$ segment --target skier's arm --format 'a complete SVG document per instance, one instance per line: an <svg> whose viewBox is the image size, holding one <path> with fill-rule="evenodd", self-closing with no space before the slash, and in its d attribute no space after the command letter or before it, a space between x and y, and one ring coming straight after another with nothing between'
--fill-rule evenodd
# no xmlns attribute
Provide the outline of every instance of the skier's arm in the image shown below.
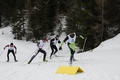
<svg viewBox="0 0 120 80"><path fill-rule="evenodd" d="M58 41L59 45L61 42L59 39Z"/></svg>
<svg viewBox="0 0 120 80"><path fill-rule="evenodd" d="M15 49L18 49L16 48L18 47L14 46Z"/></svg>
<svg viewBox="0 0 120 80"><path fill-rule="evenodd" d="M55 44L53 43L54 39L54 38L50 40L50 45L51 45Z"/></svg>
<svg viewBox="0 0 120 80"><path fill-rule="evenodd" d="M3 48L6 49L4 48L9 47L9 45L7 45Z"/></svg>
<svg viewBox="0 0 120 80"><path fill-rule="evenodd" d="M63 41L65 43L68 39L68 35Z"/></svg>
<svg viewBox="0 0 120 80"><path fill-rule="evenodd" d="M42 49L44 45L43 41L41 39L38 46L39 49Z"/></svg>
<svg viewBox="0 0 120 80"><path fill-rule="evenodd" d="M42 45L40 41L38 48L41 49L42 49Z"/></svg>
<svg viewBox="0 0 120 80"><path fill-rule="evenodd" d="M85 38L81 35L78 36L83 39Z"/></svg>
<svg viewBox="0 0 120 80"><path fill-rule="evenodd" d="M17 48L18 47L14 46L15 50L15 55L17 52Z"/></svg>
<svg viewBox="0 0 120 80"><path fill-rule="evenodd" d="M62 50L62 47L64 43L68 40L68 36L67 36L60 45L59 50Z"/></svg>
<svg viewBox="0 0 120 80"><path fill-rule="evenodd" d="M79 34L81 33L76 33L76 36L78 36L83 39L85 38L81 35Z"/></svg>

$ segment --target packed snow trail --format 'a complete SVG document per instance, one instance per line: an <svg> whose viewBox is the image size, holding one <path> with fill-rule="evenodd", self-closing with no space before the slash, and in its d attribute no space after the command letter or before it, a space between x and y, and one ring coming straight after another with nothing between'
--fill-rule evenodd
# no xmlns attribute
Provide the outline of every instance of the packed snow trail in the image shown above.
<svg viewBox="0 0 120 80"><path fill-rule="evenodd" d="M61 56L59 57L54 57L53 55L52 59L49 59L49 58L51 51L49 47L49 42L46 43L44 48L47 52L47 57L46 59L50 61L48 62L43 62L42 60L43 54L41 53L38 54L32 62L32 63L27 65L28 60L30 59L32 55L34 55L37 48L36 45L36 43L28 42L21 40L15 40L14 41L13 36L10 31L12 29L9 27L4 28L0 29L0 33L4 32L4 35L0 34L0 51L2 52L4 46L12 42L17 46L17 52L16 56L19 61L20 62L14 62L13 56L11 54L10 57L10 62L6 62L7 56L6 58L7 52L7 48L0 57L0 80L120 80L120 62L119 64L120 58L120 34L113 38L105 41L101 43L101 45L96 48L92 51L88 51L83 53L75 54L75 57L78 61L73 62L72 66L78 66L84 70L84 72L82 73L78 73L75 75L59 74L55 74L55 73L59 66L69 66L69 62L70 54L69 49L65 43L63 46L63 50L56 53L56 55ZM63 39L65 36L66 35L61 35L61 39ZM23 66L24 65L26 66Z"/></svg>

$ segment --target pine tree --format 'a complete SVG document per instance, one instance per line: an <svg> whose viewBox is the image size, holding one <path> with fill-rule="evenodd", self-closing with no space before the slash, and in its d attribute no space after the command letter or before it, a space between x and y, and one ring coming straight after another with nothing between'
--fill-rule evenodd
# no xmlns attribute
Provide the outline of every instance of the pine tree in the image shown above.
<svg viewBox="0 0 120 80"><path fill-rule="evenodd" d="M96 3L92 0L75 0L71 5L71 7L67 16L67 27L68 25L67 29L67 33L76 32L80 32L81 36L82 34L83 36L88 38L87 40L86 47L87 45L87 50L91 48L93 48L96 46L94 45L96 42L94 39L94 32L95 34L94 30L94 26L98 23L99 23L98 16L98 12L96 10L97 6L98 7ZM78 47L79 45L81 49L82 48L83 40L82 41L79 37L78 39Z"/></svg>
<svg viewBox="0 0 120 80"><path fill-rule="evenodd" d="M120 26L119 28L120 24L119 21L120 23L120 13L119 15L120 9L120 0L106 0L104 4L105 4L104 9L104 24L105 24L108 35L107 39L108 38L109 38L113 37L120 32Z"/></svg>

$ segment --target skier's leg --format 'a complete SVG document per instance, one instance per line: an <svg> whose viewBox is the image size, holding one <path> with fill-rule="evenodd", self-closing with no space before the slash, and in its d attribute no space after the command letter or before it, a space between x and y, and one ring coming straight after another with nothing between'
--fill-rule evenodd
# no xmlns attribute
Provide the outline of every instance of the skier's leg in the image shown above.
<svg viewBox="0 0 120 80"><path fill-rule="evenodd" d="M38 52L34 55L32 56L28 63L29 65L32 61L36 56L39 52L39 49Z"/></svg>
<svg viewBox="0 0 120 80"><path fill-rule="evenodd" d="M52 46L54 45L50 46L52 51L50 56L50 60L54 52L54 47Z"/></svg>
<svg viewBox="0 0 120 80"><path fill-rule="evenodd" d="M15 62L17 62L17 60L13 49L12 51L11 51L14 57Z"/></svg>
<svg viewBox="0 0 120 80"><path fill-rule="evenodd" d="M29 61L28 63L29 65L32 61L36 56L37 55L33 55Z"/></svg>
<svg viewBox="0 0 120 80"><path fill-rule="evenodd" d="M70 64L72 64L72 59L73 61L75 51L74 50L70 48L69 43L68 46L70 50L71 55L70 56Z"/></svg>
<svg viewBox="0 0 120 80"><path fill-rule="evenodd" d="M54 46L55 51L54 54L55 56L55 54L58 50L56 46Z"/></svg>
<svg viewBox="0 0 120 80"><path fill-rule="evenodd" d="M73 61L75 50L74 52L71 48L70 50L71 54L70 59L71 65L72 63L72 59Z"/></svg>
<svg viewBox="0 0 120 80"><path fill-rule="evenodd" d="M44 54L43 60L44 62L47 61L46 58L46 51L42 49L40 49L40 52Z"/></svg>
<svg viewBox="0 0 120 80"><path fill-rule="evenodd" d="M9 58L10 50L8 50L7 55L7 62L9 62Z"/></svg>

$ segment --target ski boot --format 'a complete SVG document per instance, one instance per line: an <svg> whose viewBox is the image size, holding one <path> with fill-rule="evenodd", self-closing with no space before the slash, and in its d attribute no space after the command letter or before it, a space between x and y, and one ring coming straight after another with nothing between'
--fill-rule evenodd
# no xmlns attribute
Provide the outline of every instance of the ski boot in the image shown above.
<svg viewBox="0 0 120 80"><path fill-rule="evenodd" d="M48 60L43 60L43 62L48 62Z"/></svg>

